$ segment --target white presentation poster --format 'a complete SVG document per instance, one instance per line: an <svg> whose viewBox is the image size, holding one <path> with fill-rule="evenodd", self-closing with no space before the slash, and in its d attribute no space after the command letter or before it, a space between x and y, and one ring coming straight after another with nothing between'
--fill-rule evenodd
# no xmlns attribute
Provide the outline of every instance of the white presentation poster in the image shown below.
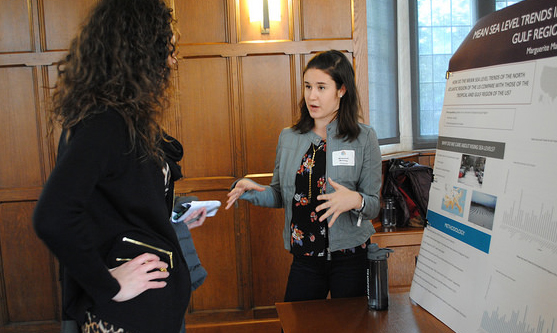
<svg viewBox="0 0 557 333"><path fill-rule="evenodd" d="M557 333L557 0L526 0L480 19L450 61L443 108L439 126L439 135L427 216L429 225L425 228L410 293L412 299L457 332L492 333Z"/></svg>

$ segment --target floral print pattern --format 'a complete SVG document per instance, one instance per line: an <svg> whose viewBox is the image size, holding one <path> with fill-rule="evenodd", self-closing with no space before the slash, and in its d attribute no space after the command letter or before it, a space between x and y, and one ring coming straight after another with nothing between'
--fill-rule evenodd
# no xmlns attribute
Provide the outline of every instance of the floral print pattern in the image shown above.
<svg viewBox="0 0 557 333"><path fill-rule="evenodd" d="M320 222L319 218L324 212L316 212L315 209L321 202L316 199L318 195L326 193L326 143L323 139L318 145L312 144L302 158L299 169L296 174L296 185L295 194L292 201L293 215L291 226L291 251L294 255L323 257L327 253L328 243L328 230L326 221Z"/></svg>
<svg viewBox="0 0 557 333"><path fill-rule="evenodd" d="M303 245L303 237L304 239L303 232L295 225L291 225L292 234L291 241L291 245L297 244L301 246Z"/></svg>
<svg viewBox="0 0 557 333"><path fill-rule="evenodd" d="M86 322L81 326L81 332L86 333L131 333L123 329L124 328L119 328L97 317L89 312L86 312L87 316Z"/></svg>
<svg viewBox="0 0 557 333"><path fill-rule="evenodd" d="M294 196L295 205L298 206L307 206L309 202L309 201L305 194L301 193L296 193Z"/></svg>
<svg viewBox="0 0 557 333"><path fill-rule="evenodd" d="M295 194L292 200L293 215L291 225L291 253L298 256L325 257L328 253L328 230L327 221L320 222L319 218L325 211L316 212L316 207L323 202L317 201L317 196L326 193L326 143L323 139L318 145L312 144L302 158L301 164L296 173L295 190ZM332 256L340 255L345 256L354 255L365 251L369 241L359 246L348 249L344 249L331 253Z"/></svg>

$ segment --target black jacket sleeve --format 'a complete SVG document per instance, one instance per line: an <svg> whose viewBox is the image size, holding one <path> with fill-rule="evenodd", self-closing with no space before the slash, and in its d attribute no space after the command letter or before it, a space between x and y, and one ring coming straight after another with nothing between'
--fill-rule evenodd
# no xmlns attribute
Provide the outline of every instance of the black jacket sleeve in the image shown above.
<svg viewBox="0 0 557 333"><path fill-rule="evenodd" d="M90 197L99 182L114 173L113 167L118 164L119 157L129 148L126 128L120 115L104 112L103 114L94 116L83 121L73 129L69 141L66 142L64 132L60 142L60 149L57 163L45 185L34 212L33 220L35 231L70 274L97 304L110 301L120 289L119 283L113 278L96 248L93 222L87 208Z"/></svg>

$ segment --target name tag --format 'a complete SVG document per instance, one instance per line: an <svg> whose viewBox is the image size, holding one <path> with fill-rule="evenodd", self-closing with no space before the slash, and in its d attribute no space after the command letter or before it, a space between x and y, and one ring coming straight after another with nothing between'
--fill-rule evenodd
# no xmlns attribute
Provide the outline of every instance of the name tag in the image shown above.
<svg viewBox="0 0 557 333"><path fill-rule="evenodd" d="M353 150L343 150L341 151L334 151L332 154L332 165L335 166L354 166L355 164L355 151Z"/></svg>

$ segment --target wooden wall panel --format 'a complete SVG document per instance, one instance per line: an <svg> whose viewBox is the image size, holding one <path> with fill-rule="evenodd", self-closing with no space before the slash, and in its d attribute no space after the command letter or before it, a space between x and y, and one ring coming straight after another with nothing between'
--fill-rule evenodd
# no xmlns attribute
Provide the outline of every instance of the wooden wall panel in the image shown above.
<svg viewBox="0 0 557 333"><path fill-rule="evenodd" d="M58 301L58 289L52 278L56 274L52 260L46 248L36 236L31 223L31 219L34 203L29 202L11 203L0 204L0 245L2 252L2 270L6 297L0 301L6 305L8 316L7 321L12 324L26 322L55 321L58 317L57 307Z"/></svg>
<svg viewBox="0 0 557 333"><path fill-rule="evenodd" d="M237 244L236 235L233 219L234 211L221 208L216 216L207 218L202 227L192 229L192 235L199 258L208 273L207 279L201 287L195 291L192 297L190 307L191 312L211 310L229 310L241 308L240 303L237 262L237 246L243 244ZM219 200L226 203L226 191L205 192L193 193L201 200Z"/></svg>
<svg viewBox="0 0 557 333"><path fill-rule="evenodd" d="M16 67L12 68L0 68L0 101L0 143L0 189L7 188L30 187L42 185L41 163L37 125L37 118L36 113L38 109L36 105L37 98L35 91L33 69L24 67Z"/></svg>
<svg viewBox="0 0 557 333"><path fill-rule="evenodd" d="M293 119L292 112L293 106L292 95L290 57L283 55L271 55L267 56L250 56L242 59L242 80L244 132L246 142L247 174L253 174L270 172L274 169L275 152L280 132L284 127L291 126Z"/></svg>
<svg viewBox="0 0 557 333"><path fill-rule="evenodd" d="M27 1L14 0L0 2L0 52L16 52L31 51L31 38L29 17L28 12Z"/></svg>
<svg viewBox="0 0 557 333"><path fill-rule="evenodd" d="M70 1L62 0L51 0L47 1L43 1L44 9L44 29L46 44L45 50L63 50L68 48L71 41L75 36L84 19L96 2L95 0L74 0Z"/></svg>
<svg viewBox="0 0 557 333"><path fill-rule="evenodd" d="M227 10L226 12L227 4L226 0L214 0L192 1L175 0L175 16L177 19L177 26L180 33L180 43L190 44L201 43L222 43L227 42ZM191 18L199 18L203 21L201 25L199 21Z"/></svg>
<svg viewBox="0 0 557 333"><path fill-rule="evenodd" d="M415 265L416 256L419 254L420 244L407 246L394 246L390 247L396 252L392 253L388 260L389 270L389 285L392 289L401 288L409 288L412 282Z"/></svg>
<svg viewBox="0 0 557 333"><path fill-rule="evenodd" d="M301 0L303 35L302 39L322 39L345 38L352 38L352 13L351 1L325 0Z"/></svg>
<svg viewBox="0 0 557 333"><path fill-rule="evenodd" d="M265 306L274 305L275 302L282 302L284 298L289 269L292 259L291 255L284 247L282 233L284 226L284 210L256 207L251 207L249 218L250 223L252 274L253 284L253 298L255 306Z"/></svg>
<svg viewBox="0 0 557 333"><path fill-rule="evenodd" d="M227 60L220 58L197 58L180 60L179 67L179 84L178 88L179 110L176 121L180 129L176 136L184 146L184 158L181 164L186 178L200 177L223 176L232 176L233 172L232 134L231 101Z"/></svg>
<svg viewBox="0 0 557 333"><path fill-rule="evenodd" d="M56 153L58 149L59 140L62 130L60 125L56 123L53 124L54 128L49 130L48 125L50 115L45 104L50 102L51 95L53 91L50 89L41 89L40 91L43 95L43 106L40 111L43 126L42 127L42 139L45 147L44 151L45 179L55 164ZM57 68L55 64L51 66L47 66L44 70L46 77L43 82L47 82L44 86L54 87L56 83L57 73ZM51 130L52 133L48 134Z"/></svg>

